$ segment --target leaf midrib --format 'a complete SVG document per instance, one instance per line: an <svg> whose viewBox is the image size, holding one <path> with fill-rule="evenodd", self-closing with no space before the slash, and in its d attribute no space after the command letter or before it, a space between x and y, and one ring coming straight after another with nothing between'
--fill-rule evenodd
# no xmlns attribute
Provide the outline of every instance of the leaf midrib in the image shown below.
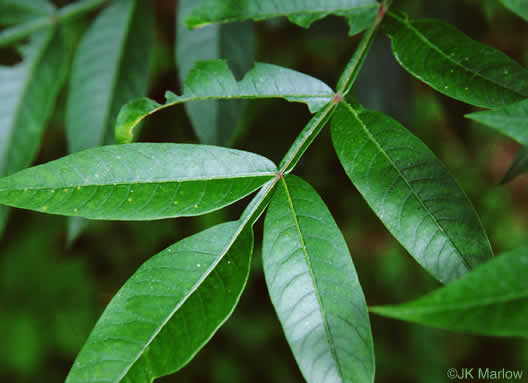
<svg viewBox="0 0 528 383"><path fill-rule="evenodd" d="M430 314L461 310L468 310L478 308L484 308L503 303L510 303L519 300L528 300L528 290L519 294L515 293L498 297L491 297L470 302L457 302L450 304L435 304L429 307L401 307L401 312L406 311L409 313L415 313L419 314L421 313ZM391 311L394 309L398 309L398 306L390 306L388 307ZM383 306L376 307L372 309L380 308L383 313ZM417 305L420 302L416 302Z"/></svg>
<svg viewBox="0 0 528 383"><path fill-rule="evenodd" d="M469 263L462 254L463 254L458 247L453 241L450 236L446 233L444 228L427 206L425 205L420 196L402 173L399 168L392 159L381 146L360 118L356 111L347 103L343 102L359 123L364 132L366 133L371 142L373 142L377 148L389 162L391 166L395 169L400 179L403 180L415 198L419 202L422 207L442 233L456 251L458 256L460 257L467 270L471 270L472 269Z"/></svg>
<svg viewBox="0 0 528 383"><path fill-rule="evenodd" d="M303 253L312 281L319 306L319 311L322 317L323 322L328 341L329 341L330 351L336 364L340 379L343 375L343 374L339 360L337 356L337 352L333 337L329 327L325 312L321 309L323 306L319 290L317 281L313 273L310 258L304 241L304 237L299 224L291 195L284 177L281 177L281 179L292 215Z"/></svg>
<svg viewBox="0 0 528 383"><path fill-rule="evenodd" d="M110 182L100 183L78 184L69 185L51 186L47 185L42 187L36 186L20 188L14 188L0 189L0 192L7 192L31 190L35 190L60 189L65 188L63 189L75 188L79 186L83 187L102 186L118 186L158 184L171 183L194 182L200 182L218 180L225 180L247 178L271 177L276 176L276 172L264 172L262 173L254 173L238 174L234 176L221 176L223 175L209 177L197 178L188 178L164 180L150 180L138 182Z"/></svg>
<svg viewBox="0 0 528 383"><path fill-rule="evenodd" d="M491 78L486 77L480 72L476 72L465 66L461 63L457 61L453 60L453 58L446 54L429 40L417 29L409 21L405 21L397 16L391 12L392 17L406 26L421 40L432 49L438 53L444 58L448 61L457 66L470 73L474 77L479 77L484 80L502 89L505 89L517 95L522 98L526 98L528 95L523 94L516 90L506 86L502 84Z"/></svg>

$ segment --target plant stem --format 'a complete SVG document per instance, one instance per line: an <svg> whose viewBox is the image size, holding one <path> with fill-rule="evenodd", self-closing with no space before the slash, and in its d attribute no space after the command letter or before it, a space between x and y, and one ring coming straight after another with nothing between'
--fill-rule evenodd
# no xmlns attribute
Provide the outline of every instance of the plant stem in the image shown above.
<svg viewBox="0 0 528 383"><path fill-rule="evenodd" d="M335 111L335 107L344 97L349 92L357 77L366 57L370 47L373 43L376 32L393 0L384 0L380 5L378 16L375 22L364 35L357 49L339 80L336 94L333 101L325 106L322 110L317 113L308 124L300 133L279 165L281 174L286 174L292 171L299 161L302 156L324 127Z"/></svg>
<svg viewBox="0 0 528 383"><path fill-rule="evenodd" d="M392 1L393 0L384 0L380 6L378 15L375 22L365 33L359 45L340 78L337 87L337 94L343 98L348 94L355 82L369 50L374 40L377 31Z"/></svg>
<svg viewBox="0 0 528 383"><path fill-rule="evenodd" d="M292 171L299 161L302 156L326 124L334 112L336 103L334 101L329 103L315 115L297 137L279 165L281 174L286 174Z"/></svg>
<svg viewBox="0 0 528 383"><path fill-rule="evenodd" d="M39 31L40 30L58 23L68 22L75 18L83 15L93 10L109 0L87 0L68 5L58 10L55 14L48 16L43 16L15 26L5 30L0 33L0 47L7 46L23 39Z"/></svg>

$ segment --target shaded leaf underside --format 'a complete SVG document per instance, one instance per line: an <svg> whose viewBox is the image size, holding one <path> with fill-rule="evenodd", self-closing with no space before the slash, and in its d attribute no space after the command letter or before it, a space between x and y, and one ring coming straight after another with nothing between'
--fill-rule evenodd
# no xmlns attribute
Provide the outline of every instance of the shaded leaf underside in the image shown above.
<svg viewBox="0 0 528 383"><path fill-rule="evenodd" d="M286 176L278 186L268 209L264 226L263 259L266 280L271 298L297 362L307 382L372 382L374 378L374 364L373 345L365 299L344 239L326 206L310 185L295 176Z"/></svg>

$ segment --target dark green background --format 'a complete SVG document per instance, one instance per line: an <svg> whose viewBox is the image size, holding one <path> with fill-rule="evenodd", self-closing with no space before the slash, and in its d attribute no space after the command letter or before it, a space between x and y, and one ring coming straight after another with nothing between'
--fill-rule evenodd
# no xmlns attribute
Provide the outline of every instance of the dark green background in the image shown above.
<svg viewBox="0 0 528 383"><path fill-rule="evenodd" d="M0 244L0 382L62 382L78 351L101 312L117 290L144 260L178 240L221 221L238 218L248 199L226 209L201 217L149 222L91 222L84 234L68 247L65 218L13 209L7 229ZM388 39L379 34L352 93L366 106L390 114L423 140L443 160L474 203L497 253L514 248L526 242L528 223L528 178L521 177L507 186L496 186L518 150L518 145L464 119L463 115L476 109L436 93L404 72L392 57ZM326 128L307 153L294 173L303 177L315 187L333 214L347 241L369 305L396 303L412 299L438 286L390 236L348 180L334 153ZM192 362L177 374L159 381L204 383L271 382L290 383L303 381L283 335L266 290L261 263L262 221L255 226L256 235L253 268L248 286L234 315ZM523 369L528 377L528 343L513 339L466 336L371 316L377 362L377 382L447 382L447 368ZM358 37L348 38L345 20L329 16L306 30L280 20L257 23L257 60L285 66L315 76L333 86L358 43ZM395 0L392 8L406 11L413 17L434 17L452 23L471 37L501 50L523 64L528 64L528 24L502 7L497 0L448 0L441 1ZM278 163L310 116L305 106L275 100L250 102L244 117L244 129L234 147L263 154ZM181 91L173 59L175 1L156 1L158 45L156 49L156 63L149 96L161 102L165 90ZM162 112L147 120L139 141L162 142L197 142L183 108L179 106ZM63 91L60 103L45 135L37 164L66 155ZM13 49L0 49L0 64L11 64L18 59ZM71 30L78 38L89 22L88 18Z"/></svg>

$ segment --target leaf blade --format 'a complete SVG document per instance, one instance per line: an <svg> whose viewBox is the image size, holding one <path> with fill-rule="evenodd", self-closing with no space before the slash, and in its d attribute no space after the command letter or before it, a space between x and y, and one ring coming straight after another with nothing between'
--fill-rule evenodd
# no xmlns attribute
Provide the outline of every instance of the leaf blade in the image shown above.
<svg viewBox="0 0 528 383"><path fill-rule="evenodd" d="M118 292L101 317L66 379L66 383L97 382L103 379L109 382L143 382L175 372L189 362L231 314L239 299L248 279L253 242L252 229L244 228L239 220L218 225L178 242L147 261ZM175 348L174 339L183 341ZM133 326L140 321L142 326Z"/></svg>
<svg viewBox="0 0 528 383"><path fill-rule="evenodd" d="M528 145L528 100L525 100L499 108L491 110L467 114L466 117L480 123L492 128L498 132L511 138L523 145Z"/></svg>
<svg viewBox="0 0 528 383"><path fill-rule="evenodd" d="M528 268L528 248L523 247L498 256L469 273L459 280L434 291L416 300L399 305L381 306L370 307L370 311L383 316L419 323L423 325L475 334L493 336L515 336L528 338L528 331L526 327L526 318L528 314L528 288L525 278Z"/></svg>
<svg viewBox="0 0 528 383"><path fill-rule="evenodd" d="M312 77L295 71L270 64L257 63L254 69L248 72L241 81L236 81L226 62L222 60L212 60L197 63L187 77L182 96L178 96L170 91L166 93L167 102L162 106L148 99L140 99L132 101L123 107L118 116L116 126L116 137L120 138L120 143L127 143L132 141L134 127L149 115L163 109L180 103L199 100L247 98L283 98L292 102L301 102L307 104L311 112L316 112L331 100L333 93L332 89L322 82Z"/></svg>
<svg viewBox="0 0 528 383"><path fill-rule="evenodd" d="M507 8L525 20L528 21L528 7L526 3L527 2L523 2L520 0L500 0L501 3Z"/></svg>
<svg viewBox="0 0 528 383"><path fill-rule="evenodd" d="M434 20L408 20L389 12L391 22L385 25L385 30L391 39L393 53L404 69L439 92L458 100L480 107L491 108L504 106L528 97L528 70L501 52L468 37L451 25Z"/></svg>
<svg viewBox="0 0 528 383"><path fill-rule="evenodd" d="M153 42L153 17L151 3L137 0L117 0L101 12L82 38L74 59L66 112L66 122L68 142L70 152L75 152L107 143L112 143L114 137L113 126L120 108L126 101L145 95L147 90Z"/></svg>
<svg viewBox="0 0 528 383"><path fill-rule="evenodd" d="M48 29L35 35L29 44L21 48L24 60L14 67L0 67L0 97L3 101L0 106L0 177L4 177L28 166L34 160L40 145L41 137L53 110L60 90L66 79L69 62L68 54L64 52L64 43L62 33L54 29ZM6 207L0 216L0 221L5 221L8 215Z"/></svg>
<svg viewBox="0 0 528 383"><path fill-rule="evenodd" d="M358 33L373 23L377 15L379 4L373 0L352 0L345 2L337 0L329 0L321 4L321 2L308 0L300 1L291 1L271 2L264 0L248 1L226 0L207 0L192 11L186 19L186 25L191 28L203 26L212 23L223 23L250 19L261 20L282 16L286 16L292 22L307 29L313 22L332 14L347 17L350 27L349 35Z"/></svg>
<svg viewBox="0 0 528 383"><path fill-rule="evenodd" d="M196 6L196 1L190 0L184 0L179 3L176 40L176 61L181 84L182 84L196 62L222 58L229 62L235 78L240 78L254 65L255 57L255 33L252 22L235 23L217 26L212 25L206 28L195 30L188 30L184 24L184 18L192 8ZM222 146L229 146L237 132L245 102L238 100L227 101L210 101L189 102L184 104L187 113L192 123L193 128L202 144L214 144Z"/></svg>
<svg viewBox="0 0 528 383"><path fill-rule="evenodd" d="M99 147L76 153L52 162L25 170L0 180L0 202L7 205L49 213L97 219L128 220L147 220L198 215L221 208L246 196L274 177L277 167L265 158L252 153L212 146L185 144L152 144L143 143L124 145Z"/></svg>
<svg viewBox="0 0 528 383"><path fill-rule="evenodd" d="M372 382L374 378L374 363L373 346L365 300L346 244L328 209L312 187L297 177L287 176L279 181L283 184L276 190L267 212L264 227L263 258L266 281L272 301L294 355L307 382L333 381L340 382Z"/></svg>
<svg viewBox="0 0 528 383"><path fill-rule="evenodd" d="M434 154L417 138L397 122L380 113L364 110L357 111L348 105L340 105L332 120L332 138L336 152L347 174L372 209L392 234L422 266L441 282L445 283L458 278L477 265L492 257L493 253L486 234L475 211L467 197Z"/></svg>

